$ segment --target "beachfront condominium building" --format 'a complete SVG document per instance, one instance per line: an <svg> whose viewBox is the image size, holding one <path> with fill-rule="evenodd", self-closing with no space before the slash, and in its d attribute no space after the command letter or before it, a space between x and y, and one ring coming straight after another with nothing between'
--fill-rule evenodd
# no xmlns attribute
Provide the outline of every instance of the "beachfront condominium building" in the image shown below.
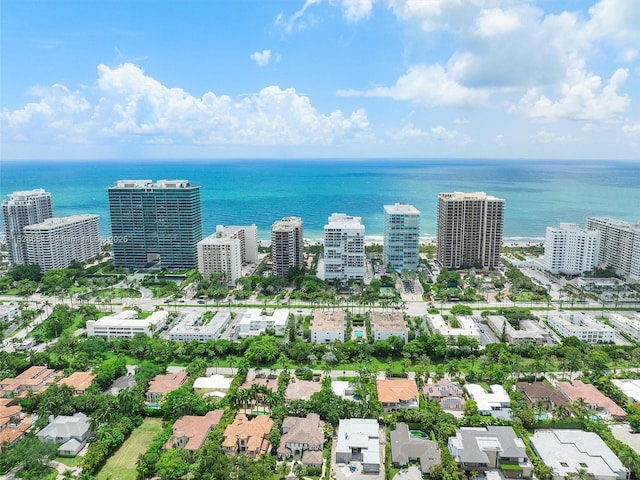
<svg viewBox="0 0 640 480"><path fill-rule="evenodd" d="M156 267L172 269L197 268L197 244L202 238L200 186L192 185L188 180L161 180L154 184L151 180L119 180L116 185L108 188L109 208L110 212L114 263L115 267L132 268Z"/></svg>
<svg viewBox="0 0 640 480"><path fill-rule="evenodd" d="M272 264L273 274L280 276L287 276L290 268L296 266L302 268L304 265L303 220L299 217L292 216L283 218L273 223L271 231Z"/></svg>
<svg viewBox="0 0 640 480"><path fill-rule="evenodd" d="M408 270L416 270L419 263L420 212L414 206L404 203L396 203L395 205L384 205L384 230L383 253L383 260L388 269L397 271Z"/></svg>
<svg viewBox="0 0 640 480"><path fill-rule="evenodd" d="M504 200L496 197L490 196L483 192L475 192L469 193L456 192L452 193L441 193L438 198L437 243L437 258L442 267L450 269L457 269L471 267L477 267L493 269L499 267L502 242L504 209Z"/></svg>
<svg viewBox="0 0 640 480"><path fill-rule="evenodd" d="M27 243L23 231L24 227L34 224L40 223L53 216L51 194L42 189L36 189L28 191L18 191L11 194L2 203L3 220L7 246L9 263L16 265L21 265L30 263L28 259Z"/></svg>
<svg viewBox="0 0 640 480"><path fill-rule="evenodd" d="M634 223L606 217L587 217L585 227L589 230L598 230L600 234L600 246L598 260L599 267L611 268L617 273L632 281L640 281L640 223Z"/></svg>
<svg viewBox="0 0 640 480"><path fill-rule="evenodd" d="M64 217L54 217L47 219L40 223L27 226L23 229L27 245L29 263L39 265L42 272L57 268L66 268L75 261L86 262L100 255L100 244L98 216L91 214L83 214Z"/></svg>
<svg viewBox="0 0 640 480"><path fill-rule="evenodd" d="M361 217L355 217L340 213L334 213L328 218L328 222L324 227L324 277L325 281L340 280L344 282L351 280L364 281L365 272L365 227L362 223Z"/></svg>
<svg viewBox="0 0 640 480"><path fill-rule="evenodd" d="M245 226L226 226L218 225L215 233L198 242L197 246L198 256L198 269L201 275L207 279L213 275L220 274L224 276L223 280L227 286L235 286L237 279L242 276L242 265L256 264L258 257L257 225Z"/></svg>
<svg viewBox="0 0 640 480"><path fill-rule="evenodd" d="M596 230L587 230L574 223L560 223L558 227L547 227L544 249L544 267L553 274L579 275L586 271L590 271L597 267L600 243L600 232Z"/></svg>

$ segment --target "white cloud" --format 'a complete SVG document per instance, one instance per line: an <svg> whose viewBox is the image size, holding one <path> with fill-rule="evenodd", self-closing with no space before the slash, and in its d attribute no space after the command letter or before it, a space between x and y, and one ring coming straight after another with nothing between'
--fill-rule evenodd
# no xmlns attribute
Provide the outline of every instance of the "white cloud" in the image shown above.
<svg viewBox="0 0 640 480"><path fill-rule="evenodd" d="M414 126L411 122L403 126L400 130L396 131L392 131L388 133L388 136L395 140L415 139L420 138L424 138L428 137L429 133L419 128Z"/></svg>
<svg viewBox="0 0 640 480"><path fill-rule="evenodd" d="M305 17L308 8L320 2L322 0L305 0L303 7L299 10L295 12L287 18L281 11L277 16L275 22L275 26L280 27L288 34L292 34L293 32L305 30L309 25L315 23L315 19L311 18Z"/></svg>
<svg viewBox="0 0 640 480"><path fill-rule="evenodd" d="M476 33L483 37L499 36L513 31L518 29L522 26L518 14L514 10L509 11L498 8L493 8L481 11L479 16L476 21Z"/></svg>
<svg viewBox="0 0 640 480"><path fill-rule="evenodd" d="M455 118L453 121L454 124L469 124L470 122L471 121L465 118Z"/></svg>
<svg viewBox="0 0 640 480"><path fill-rule="evenodd" d="M344 19L351 23L356 23L368 17L376 0L341 0L340 2L342 7Z"/></svg>
<svg viewBox="0 0 640 480"><path fill-rule="evenodd" d="M272 58L271 50L267 49L260 52L255 52L250 55L250 58L260 67L266 66L271 62ZM277 55L275 58L277 59Z"/></svg>
<svg viewBox="0 0 640 480"><path fill-rule="evenodd" d="M496 142L499 146L503 146L504 144L505 137L504 134L500 133L496 135Z"/></svg>
<svg viewBox="0 0 640 480"><path fill-rule="evenodd" d="M622 131L626 134L633 137L640 137L640 123L636 123L638 124L629 125L625 125L622 127Z"/></svg>
<svg viewBox="0 0 640 480"><path fill-rule="evenodd" d="M458 137L459 133L454 130L449 130L441 125L439 125L431 128L431 136L439 140L447 140L452 139Z"/></svg>
<svg viewBox="0 0 640 480"><path fill-rule="evenodd" d="M563 143L574 142L576 139L570 135L560 135L549 131L545 129L540 129L537 133L533 138L534 142L547 144L552 143Z"/></svg>
<svg viewBox="0 0 640 480"><path fill-rule="evenodd" d="M561 85L561 96L555 101L540 93L538 89L531 89L523 96L517 109L529 117L538 119L549 120L565 119L574 120L603 121L614 119L618 117L628 108L630 101L627 94L620 94L618 90L628 77L628 70L618 68L604 86L599 76L585 73L584 70L576 70L571 72L568 79Z"/></svg>
<svg viewBox="0 0 640 480"><path fill-rule="evenodd" d="M388 87L377 87L366 91L348 90L339 90L337 95L350 96L386 97L401 100L408 100L427 107L440 106L445 106L471 108L486 105L488 101L488 93L480 89L469 89L457 82L448 71L441 66L430 66L418 65L410 68L407 73L399 78L394 86Z"/></svg>
<svg viewBox="0 0 640 480"><path fill-rule="evenodd" d="M98 66L98 78L92 91L94 97L93 101L60 85L33 91L41 97L39 102L30 103L22 109L2 112L0 116L3 134L8 140L23 141L41 138L69 141L81 131L84 141L98 142L114 137L126 141L134 141L137 136L147 143L250 145L319 145L334 144L369 135L367 114L361 109L345 115L339 109L324 115L317 111L308 97L298 94L295 89L270 86L253 95L247 95L235 100L228 96L207 92L199 99L179 88L170 88L144 73L137 65L124 64L113 68L103 65Z"/></svg>
<svg viewBox="0 0 640 480"><path fill-rule="evenodd" d="M618 41L623 42L632 42L636 44L640 41L640 3L636 0L601 0L589 9L589 13L591 17L587 27L589 34L594 37L612 37Z"/></svg>

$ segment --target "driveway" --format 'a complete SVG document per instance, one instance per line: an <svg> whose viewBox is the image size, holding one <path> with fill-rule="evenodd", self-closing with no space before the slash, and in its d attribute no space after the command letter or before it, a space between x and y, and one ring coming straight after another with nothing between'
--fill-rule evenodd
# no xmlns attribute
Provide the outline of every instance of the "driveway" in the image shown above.
<svg viewBox="0 0 640 480"><path fill-rule="evenodd" d="M399 472L394 476L393 480L422 480L422 475L420 469L416 466L411 466L404 469Z"/></svg>

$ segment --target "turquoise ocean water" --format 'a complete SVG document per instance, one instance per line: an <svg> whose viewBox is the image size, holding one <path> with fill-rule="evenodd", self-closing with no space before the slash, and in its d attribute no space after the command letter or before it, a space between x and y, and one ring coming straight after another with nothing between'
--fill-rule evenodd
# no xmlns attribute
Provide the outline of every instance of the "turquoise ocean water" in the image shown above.
<svg viewBox="0 0 640 480"><path fill-rule="evenodd" d="M100 216L101 234L107 238L110 233L106 188L120 179L148 179L181 178L202 186L203 234L214 232L216 224L231 225L257 224L260 239L269 239L271 223L284 216L295 215L303 217L306 238L314 240L322 237L323 227L331 213L340 212L362 217L368 240L379 240L383 233L383 205L401 202L413 204L421 211L421 234L426 239L433 238L436 228L437 195L441 192L460 191L482 191L506 199L504 233L505 241L539 241L545 236L545 227L564 222L573 222L583 225L587 216L608 216L630 221L640 221L640 162L495 160L287 160L177 161L24 162L3 161L0 165L0 196L4 199L12 191L43 188L52 193L54 214L59 216L93 212Z"/></svg>

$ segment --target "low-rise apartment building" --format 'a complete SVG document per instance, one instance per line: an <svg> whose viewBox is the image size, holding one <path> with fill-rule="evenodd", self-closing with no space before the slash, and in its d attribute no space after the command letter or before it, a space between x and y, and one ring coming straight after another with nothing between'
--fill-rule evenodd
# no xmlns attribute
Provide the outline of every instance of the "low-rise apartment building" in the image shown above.
<svg viewBox="0 0 640 480"><path fill-rule="evenodd" d="M124 311L95 320L90 320L86 322L87 336L96 336L108 339L115 338L131 338L140 332L150 337L161 329L166 325L168 317L168 312L164 311L158 311L154 312L148 317L144 319L139 319L137 311L131 310L124 310Z"/></svg>
<svg viewBox="0 0 640 480"><path fill-rule="evenodd" d="M0 305L0 322L7 323L12 323L13 321L21 316L21 312L19 307L14 305Z"/></svg>
<svg viewBox="0 0 640 480"><path fill-rule="evenodd" d="M640 342L640 315L636 314L629 316L625 316L614 312L613 314L609 315L609 319L614 328L630 337L633 341Z"/></svg>
<svg viewBox="0 0 640 480"><path fill-rule="evenodd" d="M347 323L347 319L346 314L342 311L315 311L310 328L311 336L311 342L315 343L328 344L337 341L344 342Z"/></svg>
<svg viewBox="0 0 640 480"><path fill-rule="evenodd" d="M381 312L373 311L371 314L371 328L374 341L386 340L392 337L398 337L403 339L406 344L408 341L408 337L409 329L404 318L404 314L400 311L386 312Z"/></svg>
<svg viewBox="0 0 640 480"><path fill-rule="evenodd" d="M168 337L170 340L188 342L195 340L201 343L211 340L215 340L219 338L222 332L231 319L231 313L228 311L219 311L205 324L203 324L203 316L201 312L187 312L182 315L168 332Z"/></svg>
<svg viewBox="0 0 640 480"><path fill-rule="evenodd" d="M487 323L499 338L500 338L504 332L506 343L513 344L531 343L537 345L545 345L548 341L548 336L546 332L538 322L530 320L522 320L519 325L519 329L514 328L504 316L495 315L491 315L487 317Z"/></svg>
<svg viewBox="0 0 640 480"><path fill-rule="evenodd" d="M245 311L242 318L238 323L238 336L241 338L252 336L258 336L270 328L274 331L276 336L284 336L285 334L289 319L289 309L278 309L274 311L272 315L263 314L261 309L257 308L250 308Z"/></svg>
<svg viewBox="0 0 640 480"><path fill-rule="evenodd" d="M434 334L439 334L445 337L452 338L456 338L459 336L463 336L481 341L481 333L478 325L472 316L457 316L456 320L459 326L454 326L449 322L445 321L442 315L438 314L427 314L427 321Z"/></svg>
<svg viewBox="0 0 640 480"><path fill-rule="evenodd" d="M591 344L606 343L612 343L614 340L615 330L611 327L600 322L596 318L581 312L575 312L555 311L548 314L548 325L563 337L567 337L574 336L581 340Z"/></svg>

